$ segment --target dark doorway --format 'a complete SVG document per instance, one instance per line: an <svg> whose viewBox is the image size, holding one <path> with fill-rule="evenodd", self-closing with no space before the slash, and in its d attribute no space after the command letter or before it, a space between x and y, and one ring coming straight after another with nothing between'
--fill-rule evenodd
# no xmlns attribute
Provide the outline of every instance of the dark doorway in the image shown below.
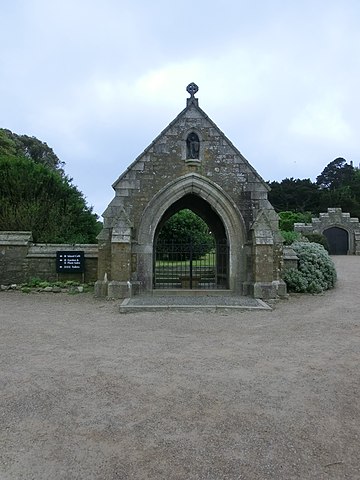
<svg viewBox="0 0 360 480"><path fill-rule="evenodd" d="M229 288L228 272L229 268L229 249L223 222L218 215L205 200L194 194L188 194L176 202L166 211L157 227L154 242L153 288L158 289L180 288L187 289L225 289ZM189 212L200 220L200 225L194 230L192 225L178 226L174 229L177 232L181 231L181 235L175 235L173 240L169 234L168 225L175 216L185 213ZM199 238L200 229L202 233ZM164 231L168 232L164 236Z"/></svg>
<svg viewBox="0 0 360 480"><path fill-rule="evenodd" d="M348 251L348 232L342 228L336 227L327 228L323 233L327 239L329 247L329 253L332 255L347 255Z"/></svg>

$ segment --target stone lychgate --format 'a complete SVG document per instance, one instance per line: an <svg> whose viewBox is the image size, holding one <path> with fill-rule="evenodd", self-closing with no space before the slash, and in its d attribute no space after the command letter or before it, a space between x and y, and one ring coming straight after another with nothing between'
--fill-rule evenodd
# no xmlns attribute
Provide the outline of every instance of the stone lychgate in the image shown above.
<svg viewBox="0 0 360 480"><path fill-rule="evenodd" d="M156 265L155 258L155 245L162 226L175 213L183 209L191 209L207 223L216 241L227 244L223 283L223 287L239 295L250 295L260 298L269 298L286 293L285 283L281 280L282 262L282 241L278 226L278 217L268 200L269 187L244 157L199 106L196 94L198 87L191 83L187 89L190 95L185 108L160 134L114 183L115 196L103 214L104 220L103 228L98 238L99 250L97 291L114 298L120 298L139 293L149 293L153 290Z"/></svg>

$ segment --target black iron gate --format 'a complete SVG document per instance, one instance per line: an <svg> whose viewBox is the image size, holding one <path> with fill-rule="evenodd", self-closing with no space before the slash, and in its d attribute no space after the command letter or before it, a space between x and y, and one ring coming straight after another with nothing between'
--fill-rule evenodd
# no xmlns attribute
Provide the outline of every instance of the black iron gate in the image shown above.
<svg viewBox="0 0 360 480"><path fill-rule="evenodd" d="M228 248L227 243L217 244L209 251L209 244L177 243L162 243L158 242L155 249L154 280L154 289L224 289L228 288Z"/></svg>

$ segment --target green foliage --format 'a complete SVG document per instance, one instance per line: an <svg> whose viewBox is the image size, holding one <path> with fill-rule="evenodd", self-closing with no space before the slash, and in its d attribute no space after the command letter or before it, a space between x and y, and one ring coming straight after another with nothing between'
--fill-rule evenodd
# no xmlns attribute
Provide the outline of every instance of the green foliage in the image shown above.
<svg viewBox="0 0 360 480"><path fill-rule="evenodd" d="M320 211L326 211L329 206L342 208L343 212L349 212L352 216L356 217L360 217L360 191L356 192L353 185L342 186L332 190L323 190L321 194Z"/></svg>
<svg viewBox="0 0 360 480"><path fill-rule="evenodd" d="M16 147L15 143L9 136L7 132L9 131L0 128L0 156L7 156L12 155L13 157L16 153Z"/></svg>
<svg viewBox="0 0 360 480"><path fill-rule="evenodd" d="M360 172L351 165L346 163L345 159L338 158L328 164L323 171L317 178L317 183L320 188L320 210L326 210L327 207L340 207L345 212L349 212L351 216L360 217Z"/></svg>
<svg viewBox="0 0 360 480"><path fill-rule="evenodd" d="M0 129L0 156L10 156L27 158L35 163L40 164L57 171L62 175L64 175L64 162L61 162L52 149L46 143L39 140L35 137L30 137L26 135L18 135L6 129Z"/></svg>
<svg viewBox="0 0 360 480"><path fill-rule="evenodd" d="M307 223L311 222L312 216L313 215L309 212L302 213L300 212L286 211L279 212L279 229L285 231L290 232L294 230L294 223Z"/></svg>
<svg viewBox="0 0 360 480"><path fill-rule="evenodd" d="M309 242L313 243L317 243L321 245L329 252L329 247L327 239L323 234L317 233L304 233L303 235Z"/></svg>
<svg viewBox="0 0 360 480"><path fill-rule="evenodd" d="M32 289L30 287L24 286L21 288L21 292L24 293L28 294L31 293Z"/></svg>
<svg viewBox="0 0 360 480"><path fill-rule="evenodd" d="M345 212L349 212L351 216L360 217L360 170L353 167L351 163L347 164L344 158L338 157L327 165L323 170L314 183L309 179L302 179L286 178L280 182L270 182L269 185L271 189L268 196L269 200L277 212L286 211L299 212L303 213L310 212L317 214L323 211L327 211L327 207L339 207Z"/></svg>
<svg viewBox="0 0 360 480"><path fill-rule="evenodd" d="M284 245L290 245L296 241L299 241L301 237L301 234L297 232L281 230L281 234L284 240Z"/></svg>
<svg viewBox="0 0 360 480"><path fill-rule="evenodd" d="M184 245L184 249L188 248L188 246L191 242L193 249L193 259L197 259L209 252L214 248L214 239L209 231L208 226L201 218L189 209L184 209L175 214L165 223L160 232L158 238L157 248L159 252L168 250L162 244L180 244ZM186 250L184 250L185 258L183 259L190 257Z"/></svg>
<svg viewBox="0 0 360 480"><path fill-rule="evenodd" d="M280 182L276 182L276 181L269 183L271 190L268 196L270 202L277 212L284 211L303 212L314 212L318 210L319 202L319 187L309 179L302 179L286 178Z"/></svg>
<svg viewBox="0 0 360 480"><path fill-rule="evenodd" d="M352 165L347 164L345 158L338 157L327 165L319 176L317 177L316 182L318 186L322 189L334 190L338 188L343 186L350 185L352 181L354 173L354 169Z"/></svg>
<svg viewBox="0 0 360 480"><path fill-rule="evenodd" d="M97 217L87 205L81 192L71 183L69 179L58 172L27 158L0 156L0 230L21 230L32 231L34 242L57 243L96 243L96 237L100 229L97 221Z"/></svg>
<svg viewBox="0 0 360 480"><path fill-rule="evenodd" d="M36 277L32 277L31 279L24 284L23 285L24 287L35 288L39 286L39 284L43 281L40 278Z"/></svg>
<svg viewBox="0 0 360 480"><path fill-rule="evenodd" d="M284 280L287 284L288 290L293 292L306 293L320 293L333 287L336 282L336 271L332 260L325 249L320 245L316 243L299 242L295 242L292 246L299 259L298 264L298 269L290 269L285 272L284 276Z"/></svg>
<svg viewBox="0 0 360 480"><path fill-rule="evenodd" d="M54 281L50 281L42 280L38 277L34 277L21 285L21 291L24 293L28 293L42 291L47 287L51 287L52 288L56 287L70 294L88 293L93 291L94 283L82 284L78 281L74 280ZM54 292L59 290L54 290Z"/></svg>

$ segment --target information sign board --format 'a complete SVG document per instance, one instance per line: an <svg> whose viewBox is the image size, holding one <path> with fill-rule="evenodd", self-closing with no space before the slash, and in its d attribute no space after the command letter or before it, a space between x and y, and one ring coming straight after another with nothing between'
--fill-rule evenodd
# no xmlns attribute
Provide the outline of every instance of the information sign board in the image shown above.
<svg viewBox="0 0 360 480"><path fill-rule="evenodd" d="M57 273L84 273L84 251L56 251L56 269Z"/></svg>

